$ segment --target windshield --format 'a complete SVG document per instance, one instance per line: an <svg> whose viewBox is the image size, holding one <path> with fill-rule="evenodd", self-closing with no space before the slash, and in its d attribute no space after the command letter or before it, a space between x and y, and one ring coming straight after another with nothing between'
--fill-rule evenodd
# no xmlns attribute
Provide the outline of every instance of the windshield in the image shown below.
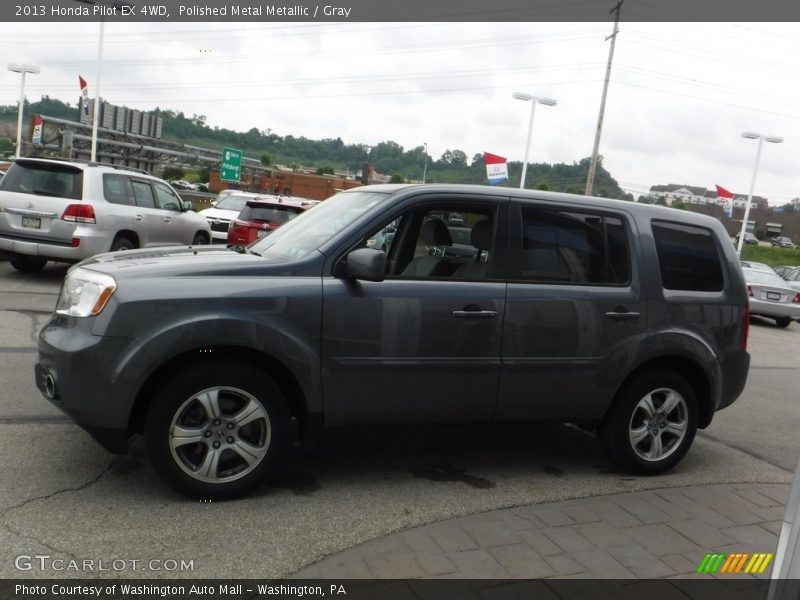
<svg viewBox="0 0 800 600"><path fill-rule="evenodd" d="M300 259L319 247L339 233L369 210L386 199L389 194L367 191L339 193L300 215L268 236L250 246L249 251L258 255L282 260L291 259Z"/></svg>
<svg viewBox="0 0 800 600"><path fill-rule="evenodd" d="M249 198L239 194L230 194L225 197L216 204L213 208L237 211L241 211Z"/></svg>

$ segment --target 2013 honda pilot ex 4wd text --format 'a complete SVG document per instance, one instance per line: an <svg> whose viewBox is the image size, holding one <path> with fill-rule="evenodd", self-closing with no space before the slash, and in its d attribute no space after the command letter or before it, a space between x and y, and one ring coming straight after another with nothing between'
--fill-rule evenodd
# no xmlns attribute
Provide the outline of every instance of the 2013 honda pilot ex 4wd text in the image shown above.
<svg viewBox="0 0 800 600"><path fill-rule="evenodd" d="M113 452L126 452L129 436L142 433L153 465L166 482L187 495L206 498L235 497L263 481L280 466L289 445L317 439L321 429L349 425L535 420L569 421L595 425L600 444L617 464L637 474L656 474L674 467L688 451L696 432L740 395L747 377L748 298L742 272L724 228L713 218L668 208L564 194L454 185L385 185L342 192L291 221L239 254L219 247L143 250L99 255L70 268L53 316L40 332L36 382L42 393ZM389 226L395 232L385 250L367 247L369 240ZM459 231L469 227L470 237L454 246L450 215L460 215Z"/></svg>

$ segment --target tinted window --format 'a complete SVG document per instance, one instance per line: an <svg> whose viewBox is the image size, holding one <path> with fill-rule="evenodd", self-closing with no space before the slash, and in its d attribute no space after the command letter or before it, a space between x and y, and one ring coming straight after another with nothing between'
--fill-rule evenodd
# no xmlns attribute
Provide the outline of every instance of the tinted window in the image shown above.
<svg viewBox="0 0 800 600"><path fill-rule="evenodd" d="M174 192L164 185L159 183L154 183L159 206L163 209L177 211L179 211L181 207L181 202Z"/></svg>
<svg viewBox="0 0 800 600"><path fill-rule="evenodd" d="M652 226L659 262L662 284L665 289L693 291L719 291L723 289L723 275L719 256L713 235L710 230L694 226L662 222L654 222Z"/></svg>
<svg viewBox="0 0 800 600"><path fill-rule="evenodd" d="M522 250L518 277L524 280L552 283L607 284L626 284L630 279L630 267L627 234L624 223L620 218L586 213L522 208Z"/></svg>
<svg viewBox="0 0 800 600"><path fill-rule="evenodd" d="M103 174L103 184L104 198L111 203L123 205L130 205L134 204L133 195L133 191L131 187L130 178L124 175L114 174Z"/></svg>
<svg viewBox="0 0 800 600"><path fill-rule="evenodd" d="M148 181L131 181L134 194L135 202L137 206L151 208L155 208L155 201L152 189Z"/></svg>
<svg viewBox="0 0 800 600"><path fill-rule="evenodd" d="M82 170L68 165L48 163L42 163L34 161L18 160L10 168L5 176L0 181L0 189L7 191L72 199L82 199Z"/></svg>
<svg viewBox="0 0 800 600"><path fill-rule="evenodd" d="M278 225L284 224L303 211L299 208L286 206L264 205L262 204L248 203L242 210L238 217L240 220L251 221L266 222Z"/></svg>

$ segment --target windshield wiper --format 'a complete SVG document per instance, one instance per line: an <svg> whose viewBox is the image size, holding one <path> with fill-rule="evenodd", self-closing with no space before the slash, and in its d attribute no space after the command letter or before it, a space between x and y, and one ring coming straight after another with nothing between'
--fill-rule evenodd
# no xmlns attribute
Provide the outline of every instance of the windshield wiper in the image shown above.
<svg viewBox="0 0 800 600"><path fill-rule="evenodd" d="M260 253L253 250L249 250L249 253L259 257L261 257L261 255Z"/></svg>

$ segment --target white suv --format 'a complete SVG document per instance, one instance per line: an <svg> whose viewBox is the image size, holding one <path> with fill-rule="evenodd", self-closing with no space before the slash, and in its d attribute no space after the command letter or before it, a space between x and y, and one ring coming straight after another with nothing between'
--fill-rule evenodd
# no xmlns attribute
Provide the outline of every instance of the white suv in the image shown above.
<svg viewBox="0 0 800 600"><path fill-rule="evenodd" d="M182 201L172 188L162 180L141 171L121 166L34 158L16 159L0 183L0 250L8 254L13 268L27 272L41 270L48 260L75 262L105 252L153 246L193 244L208 244L212 238L207 220L193 212L191 203Z"/></svg>

